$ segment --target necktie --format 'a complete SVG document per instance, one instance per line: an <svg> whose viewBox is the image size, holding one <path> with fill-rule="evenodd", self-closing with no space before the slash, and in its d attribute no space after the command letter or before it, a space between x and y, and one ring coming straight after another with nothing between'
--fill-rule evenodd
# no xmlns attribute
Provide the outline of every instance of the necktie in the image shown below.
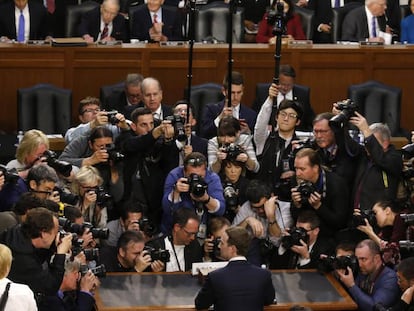
<svg viewBox="0 0 414 311"><path fill-rule="evenodd" d="M340 6L340 0L335 0L334 8L335 6L335 8L339 8Z"/></svg>
<svg viewBox="0 0 414 311"><path fill-rule="evenodd" d="M55 0L48 0L46 1L47 7L47 9L50 14L53 14L55 11Z"/></svg>
<svg viewBox="0 0 414 311"><path fill-rule="evenodd" d="M372 37L376 37L377 36L376 29L376 18L377 17L373 16L372 21Z"/></svg>
<svg viewBox="0 0 414 311"><path fill-rule="evenodd" d="M101 38L100 38L101 40L107 37L108 35L108 24L105 24L104 29L103 29L101 34Z"/></svg>
<svg viewBox="0 0 414 311"><path fill-rule="evenodd" d="M18 30L18 42L24 42L25 40L25 20L22 9L19 17Z"/></svg>
<svg viewBox="0 0 414 311"><path fill-rule="evenodd" d="M154 14L153 17L153 23L158 23L157 16L158 18L157 14Z"/></svg>

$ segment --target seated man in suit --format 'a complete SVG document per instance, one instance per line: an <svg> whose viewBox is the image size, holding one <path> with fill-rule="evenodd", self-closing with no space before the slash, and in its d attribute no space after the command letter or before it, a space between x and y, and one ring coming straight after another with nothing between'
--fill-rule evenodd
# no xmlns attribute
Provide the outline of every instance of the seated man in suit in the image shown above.
<svg viewBox="0 0 414 311"><path fill-rule="evenodd" d="M119 14L119 8L120 8L118 0L104 0L101 6L91 10L82 15L81 22L79 26L79 34L89 43L96 41L109 41L120 40L124 42L128 42L125 18Z"/></svg>
<svg viewBox="0 0 414 311"><path fill-rule="evenodd" d="M232 82L231 89L231 107L228 106L228 76L224 76L222 91L226 99L217 103L210 103L204 107L201 127L201 136L209 139L216 136L219 123L222 118L226 116L233 116L240 121L242 129L241 133L249 134L253 131L257 116L257 113L250 108L242 104L241 105L244 89L244 79L240 72L233 71L231 78Z"/></svg>
<svg viewBox="0 0 414 311"><path fill-rule="evenodd" d="M267 270L254 266L247 262L246 256L250 241L248 232L244 228L238 227L231 227L226 230L222 237L220 244L220 252L222 257L229 260L228 266L209 273L205 283L195 299L196 310L207 309L213 304L216 311L233 310L263 310L263 306L272 304L275 297L275 290L272 282L271 273Z"/></svg>
<svg viewBox="0 0 414 311"><path fill-rule="evenodd" d="M365 41L367 40L371 42L384 42L384 38L380 36L380 32L389 32L391 31L386 29L386 20L385 11L387 7L387 0L365 0L365 6L358 7L347 14L343 22L342 29L342 40L347 41Z"/></svg>
<svg viewBox="0 0 414 311"><path fill-rule="evenodd" d="M45 7L40 3L34 1L22 0L16 0L14 1L4 1L0 6L0 34L1 40L15 40L19 42L25 42L28 40L43 40L48 36L47 21L47 12Z"/></svg>
<svg viewBox="0 0 414 311"><path fill-rule="evenodd" d="M303 116L300 123L295 130L304 131L312 131L312 122L314 118L315 114L310 104L310 91L308 87L300 86L295 84L296 73L294 69L291 65L285 64L280 66L279 81L278 85L275 84L271 87L276 88L276 92L272 97L276 97L277 103L277 108L284 99L292 100L301 104L303 109ZM256 111L259 111L263 103L256 102L255 104ZM266 100L265 103L273 102L273 98L269 96Z"/></svg>
<svg viewBox="0 0 414 311"><path fill-rule="evenodd" d="M200 222L199 216L194 212L196 211L183 207L181 207L174 212L172 218L173 227L170 233L147 243L148 246L157 249L168 250L170 254L170 260L165 265L165 271L169 272L182 271L190 271L194 262L202 262L203 253L200 244L197 239Z"/></svg>
<svg viewBox="0 0 414 311"><path fill-rule="evenodd" d="M163 6L164 0L149 0L146 4L137 9L133 14L133 22L131 32L131 38L138 39L142 41L147 40L153 42L182 40L181 25L181 17L176 8L174 8Z"/></svg>
<svg viewBox="0 0 414 311"><path fill-rule="evenodd" d="M141 84L144 78L141 74L135 73L131 73L126 76L124 90L120 92L114 91L108 96L102 104L103 109L107 111L116 110L124 115L128 119L130 119L131 112L136 108L138 108L138 105L142 103L142 95Z"/></svg>
<svg viewBox="0 0 414 311"><path fill-rule="evenodd" d="M152 77L148 77L143 80L141 84L141 90L143 98L143 104L139 104L139 107L145 107L151 110L155 121L159 120L157 121L165 120L166 117L172 115L172 110L170 106L162 104L163 97L163 93L162 88L160 82L156 79Z"/></svg>

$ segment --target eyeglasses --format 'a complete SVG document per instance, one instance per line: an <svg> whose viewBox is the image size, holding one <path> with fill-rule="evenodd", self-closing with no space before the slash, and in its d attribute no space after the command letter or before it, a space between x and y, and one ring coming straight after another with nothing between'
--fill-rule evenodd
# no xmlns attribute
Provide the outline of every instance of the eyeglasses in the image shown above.
<svg viewBox="0 0 414 311"><path fill-rule="evenodd" d="M279 112L279 116L283 118L283 119L287 118L292 119L296 119L297 117L297 115L293 113L288 113L281 111L283 112Z"/></svg>
<svg viewBox="0 0 414 311"><path fill-rule="evenodd" d="M140 94L128 94L127 97L129 98L133 98L137 99L142 97L142 95Z"/></svg>
<svg viewBox="0 0 414 311"><path fill-rule="evenodd" d="M206 162L203 158L195 157L197 158L193 158L189 159L186 161L186 165L196 166L200 166L207 163Z"/></svg>
<svg viewBox="0 0 414 311"><path fill-rule="evenodd" d="M198 232L191 232L187 231L184 227L180 228L186 233L188 237L195 236L196 236Z"/></svg>
<svg viewBox="0 0 414 311"><path fill-rule="evenodd" d="M324 135L330 132L331 130L329 129L327 130L313 130L313 132L316 136L316 134Z"/></svg>
<svg viewBox="0 0 414 311"><path fill-rule="evenodd" d="M94 109L90 108L91 109L87 109L83 110L82 114L87 113L97 113L101 111L102 110L98 108Z"/></svg>

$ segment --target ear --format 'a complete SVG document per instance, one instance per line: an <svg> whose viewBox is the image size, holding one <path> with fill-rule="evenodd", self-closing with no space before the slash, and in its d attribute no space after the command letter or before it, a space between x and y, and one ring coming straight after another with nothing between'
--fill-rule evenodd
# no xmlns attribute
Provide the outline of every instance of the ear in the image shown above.
<svg viewBox="0 0 414 311"><path fill-rule="evenodd" d="M318 235L320 231L320 228L318 227L314 229L315 234Z"/></svg>
<svg viewBox="0 0 414 311"><path fill-rule="evenodd" d="M221 90L223 95L226 97L227 95L227 89L226 89L222 86Z"/></svg>
<svg viewBox="0 0 414 311"><path fill-rule="evenodd" d="M124 249L122 247L120 248L119 248L118 252L121 257L125 257L126 253Z"/></svg>
<svg viewBox="0 0 414 311"><path fill-rule="evenodd" d="M91 141L89 139L88 141L88 145L90 149L93 149L93 145Z"/></svg>
<svg viewBox="0 0 414 311"><path fill-rule="evenodd" d="M181 228L179 224L174 224L173 228L173 232L176 232L180 230Z"/></svg>
<svg viewBox="0 0 414 311"><path fill-rule="evenodd" d="M130 125L130 127L135 133L137 129L137 128L136 124L132 122Z"/></svg>
<svg viewBox="0 0 414 311"><path fill-rule="evenodd" d="M30 189L35 190L37 189L37 185L35 180L30 180L29 183L29 187Z"/></svg>
<svg viewBox="0 0 414 311"><path fill-rule="evenodd" d="M301 124L301 120L299 118L296 123L296 127L300 125Z"/></svg>

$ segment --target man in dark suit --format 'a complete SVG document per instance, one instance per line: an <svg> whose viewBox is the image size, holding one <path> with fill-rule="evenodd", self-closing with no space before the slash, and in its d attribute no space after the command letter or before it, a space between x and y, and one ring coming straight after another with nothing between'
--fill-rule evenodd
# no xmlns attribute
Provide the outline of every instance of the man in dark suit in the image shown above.
<svg viewBox="0 0 414 311"><path fill-rule="evenodd" d="M190 271L194 262L202 262L203 251L196 237L199 229L200 221L198 216L194 210L182 207L173 212L173 226L170 235L160 237L147 243L147 246L157 249L168 250L170 254L170 261L165 264L165 271L169 272L180 271Z"/></svg>
<svg viewBox="0 0 414 311"><path fill-rule="evenodd" d="M32 1L28 3L28 0L16 0L14 1L7 1L0 5L0 38L7 40L15 40L22 42L29 40L44 40L48 34L47 23L47 12L45 8L42 4ZM22 30L19 29L19 25L23 25ZM30 20L29 27L25 24ZM18 16L18 20L16 24L16 14Z"/></svg>
<svg viewBox="0 0 414 311"><path fill-rule="evenodd" d="M384 42L384 39L379 37L379 31L386 32L386 22L385 11L387 7L387 3L386 0L365 0L365 6L358 7L347 14L343 22L342 29L342 40L347 41L364 41L367 39L371 42Z"/></svg>
<svg viewBox="0 0 414 311"><path fill-rule="evenodd" d="M141 88L143 99L143 103L138 105L141 107L145 107L151 110L153 114L155 121L165 120L166 117L172 115L172 110L170 106L162 104L163 97L163 93L160 82L156 79L152 77L148 77L143 80L141 84Z"/></svg>
<svg viewBox="0 0 414 311"><path fill-rule="evenodd" d="M143 41L147 40L152 42L167 41L173 41L182 40L181 24L181 15L177 12L177 8L162 6L165 0L151 0L141 6L133 13L131 33L131 38Z"/></svg>
<svg viewBox="0 0 414 311"><path fill-rule="evenodd" d="M242 104L241 105L244 89L244 79L240 72L233 71L231 76L232 80L231 91L231 107L228 106L228 76L224 76L222 91L226 99L217 103L210 103L204 107L201 128L201 136L208 139L217 136L217 130L220 120L225 116L233 116L240 121L241 131L242 134L249 134L253 131L257 116L256 112L250 108Z"/></svg>
<svg viewBox="0 0 414 311"><path fill-rule="evenodd" d="M277 93L275 95L277 102L277 108L284 99L292 100L301 104L303 112L303 116L300 123L297 128L297 130L302 131L312 131L312 122L315 116L315 114L311 106L310 101L310 91L309 87L295 84L296 73L294 68L290 64L285 64L280 66L279 75L279 84L275 85ZM254 110L259 112L263 102L262 100L256 98L254 105ZM268 97L266 98L268 90L266 90L266 95L259 97L267 99L265 101L273 101Z"/></svg>
<svg viewBox="0 0 414 311"><path fill-rule="evenodd" d="M247 262L246 256L250 241L248 232L244 228L238 227L230 227L223 234L220 243L220 251L221 257L229 260L228 266L209 273L205 282L202 288L195 299L196 310L207 309L214 303L214 310L219 311L229 311L233 310L244 311L254 311L263 310L263 306L272 304L275 297L275 290L272 282L271 273L267 270L254 266Z"/></svg>
<svg viewBox="0 0 414 311"><path fill-rule="evenodd" d="M116 110L121 113L126 117L124 118L130 119L131 114L134 109L139 107L137 106L142 103L142 95L141 84L144 78L141 74L131 73L126 76L124 90L120 91L113 91L105 100L102 106L104 110L108 111L112 110Z"/></svg>
<svg viewBox="0 0 414 311"><path fill-rule="evenodd" d="M96 41L109 41L120 40L124 42L128 42L125 18L119 14L119 4L118 0L105 0L101 6L88 11L82 15L81 22L79 26L79 33L84 39L86 41L90 43Z"/></svg>

